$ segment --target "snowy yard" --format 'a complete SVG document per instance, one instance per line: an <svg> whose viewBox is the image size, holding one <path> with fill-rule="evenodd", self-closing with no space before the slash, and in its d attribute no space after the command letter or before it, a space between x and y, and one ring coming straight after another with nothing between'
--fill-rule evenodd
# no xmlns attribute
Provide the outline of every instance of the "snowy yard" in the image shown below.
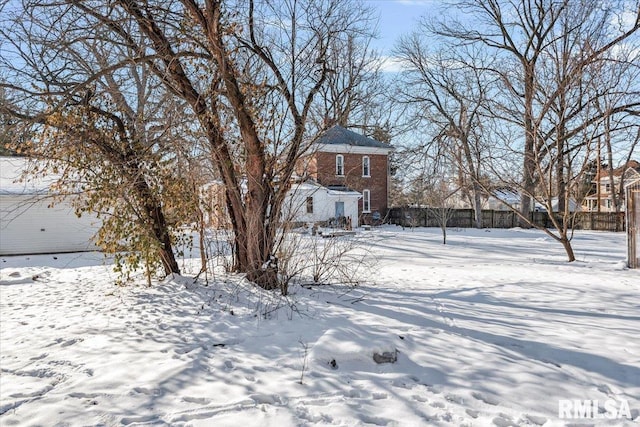
<svg viewBox="0 0 640 427"><path fill-rule="evenodd" d="M437 229L403 230L396 226L358 233L357 238L367 240L375 266L364 284L350 291L342 287L293 288L289 301L257 291L238 278L217 272L207 287L183 277L152 286L115 287L116 276L97 253L7 257L0 259L0 426L156 425L231 426L375 425L406 426L636 425L640 420L640 271L624 270L625 234L578 232L574 241L578 262L566 264L562 247L537 230L450 230L446 247ZM589 419L559 419L560 400L598 401L602 412ZM630 417L610 420L604 402L628 405ZM398 359L394 364L376 364L372 358L374 352L396 351Z"/></svg>

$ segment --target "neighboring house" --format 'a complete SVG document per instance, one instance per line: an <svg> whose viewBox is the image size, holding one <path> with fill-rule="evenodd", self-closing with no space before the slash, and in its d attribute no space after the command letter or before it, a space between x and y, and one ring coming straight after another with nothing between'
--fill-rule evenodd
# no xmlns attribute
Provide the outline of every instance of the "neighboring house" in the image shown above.
<svg viewBox="0 0 640 427"><path fill-rule="evenodd" d="M501 211L505 211L510 210L509 206L510 206L517 210L520 208L521 196L518 191L508 188L500 188L493 191L491 195L489 195L483 204L485 209Z"/></svg>
<svg viewBox="0 0 640 427"><path fill-rule="evenodd" d="M335 125L318 138L296 165L296 176L283 206L283 220L294 223L324 223L329 222L348 227L352 227L379 222L386 215L388 207L388 155L393 149L389 144L383 143ZM230 228L224 196L224 185L220 182L212 182L202 188L201 198L205 215L205 224L213 228Z"/></svg>
<svg viewBox="0 0 640 427"><path fill-rule="evenodd" d="M28 166L28 159L16 157L0 157L0 255L9 255L72 252L96 250L92 238L98 230L97 218L89 216L77 217L71 203L71 199L54 200L50 187L56 180L55 176L40 178L31 178L25 181L21 181L22 174Z"/></svg>
<svg viewBox="0 0 640 427"><path fill-rule="evenodd" d="M355 227L359 226L358 217L358 202L362 195L357 192L340 188L334 189L322 186L314 181L310 180L303 182L294 182L285 199L282 211L283 221L294 223L324 223L337 219L342 221L340 225ZM202 204L205 226L217 229L227 229L232 227L227 211L225 200L224 184L220 181L215 181L202 187L200 197Z"/></svg>
<svg viewBox="0 0 640 427"><path fill-rule="evenodd" d="M575 199L571 198L568 202L569 207L569 212L578 212L582 211L582 207L580 205ZM551 201L553 212L559 212L559 205L558 207L559 202L557 197L553 197ZM540 206L541 208L537 210L546 211L546 207L538 203L536 203L536 207Z"/></svg>
<svg viewBox="0 0 640 427"><path fill-rule="evenodd" d="M519 191L507 188L500 188L502 189L497 189L489 196L483 204L483 208L486 209L500 211L507 211L512 208L518 210L520 209L521 203L521 195ZM536 201L531 211L540 212L546 212L547 208L543 203ZM575 200L571 199L569 202L569 212L576 212L581 210L581 208ZM554 212L558 212L558 197L551 198L551 205Z"/></svg>
<svg viewBox="0 0 640 427"><path fill-rule="evenodd" d="M613 202L613 194L619 192L620 187L620 183L623 177L625 182L631 182L640 178L640 163L632 159L627 165L612 170L608 169L602 169L594 176L593 183L596 189L590 194L585 197L582 204L585 211L594 212L615 212L615 206ZM621 205L621 211L625 211L625 205L624 196L622 196Z"/></svg>
<svg viewBox="0 0 640 427"><path fill-rule="evenodd" d="M228 213L226 205L224 185L222 181L216 180L205 185L200 188L200 203L204 218L203 219L205 226L217 229L230 229L232 225Z"/></svg>
<svg viewBox="0 0 640 427"><path fill-rule="evenodd" d="M359 201L362 195L358 192L342 188L334 189L320 185L312 180L294 184L288 194L283 211L285 220L296 222L313 223L324 222L333 218L344 219L343 225L349 228L359 226Z"/></svg>
<svg viewBox="0 0 640 427"><path fill-rule="evenodd" d="M385 217L388 207L389 169L389 153L393 150L392 146L357 133L340 126L334 126L321 135L309 150L309 154L303 157L299 163L298 170L299 175L333 191L359 192L362 196L358 204L358 215L360 224L370 224L376 222ZM340 202L335 202L333 209L335 217L345 214L341 211Z"/></svg>

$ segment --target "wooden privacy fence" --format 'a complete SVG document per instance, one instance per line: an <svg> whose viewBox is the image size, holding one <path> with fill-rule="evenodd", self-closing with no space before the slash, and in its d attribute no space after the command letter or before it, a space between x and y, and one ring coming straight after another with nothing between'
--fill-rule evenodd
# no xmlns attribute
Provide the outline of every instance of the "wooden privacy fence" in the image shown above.
<svg viewBox="0 0 640 427"><path fill-rule="evenodd" d="M573 229L579 229L605 231L625 231L625 212L619 213L576 212L574 220ZM422 208L390 208L388 217L389 223L409 227L440 227L438 213L434 209ZM519 226L519 217L511 211L489 210L482 210L482 228L512 228ZM471 228L475 227L474 213L473 209L453 209L446 226L457 228ZM530 219L536 225L548 228L553 228L553 224L547 212L531 212ZM561 217L557 216L559 223L563 223Z"/></svg>

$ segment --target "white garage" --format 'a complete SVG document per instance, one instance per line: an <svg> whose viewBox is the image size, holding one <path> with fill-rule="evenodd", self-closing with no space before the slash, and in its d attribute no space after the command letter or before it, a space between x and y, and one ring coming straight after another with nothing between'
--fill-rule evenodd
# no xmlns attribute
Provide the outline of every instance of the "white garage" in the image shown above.
<svg viewBox="0 0 640 427"><path fill-rule="evenodd" d="M98 221L95 217L84 215L80 218L76 216L69 199L58 201L52 206L53 200L50 185L55 181L55 177L20 181L21 176L28 164L27 159L14 157L0 157L0 255L34 254L88 251L97 249L92 239L98 229Z"/></svg>

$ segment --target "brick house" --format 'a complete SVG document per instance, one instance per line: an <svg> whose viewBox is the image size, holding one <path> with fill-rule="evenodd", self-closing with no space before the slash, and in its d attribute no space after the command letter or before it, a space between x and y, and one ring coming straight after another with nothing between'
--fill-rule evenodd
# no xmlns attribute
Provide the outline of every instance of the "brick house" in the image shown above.
<svg viewBox="0 0 640 427"><path fill-rule="evenodd" d="M340 126L334 126L319 137L310 149L310 154L302 158L298 168L299 175L312 180L330 189L358 191L362 195L358 205L359 224L372 224L384 218L387 213L388 205L389 171L388 155L394 148L390 145L367 137ZM337 202L335 208L336 217L342 215L344 207Z"/></svg>

